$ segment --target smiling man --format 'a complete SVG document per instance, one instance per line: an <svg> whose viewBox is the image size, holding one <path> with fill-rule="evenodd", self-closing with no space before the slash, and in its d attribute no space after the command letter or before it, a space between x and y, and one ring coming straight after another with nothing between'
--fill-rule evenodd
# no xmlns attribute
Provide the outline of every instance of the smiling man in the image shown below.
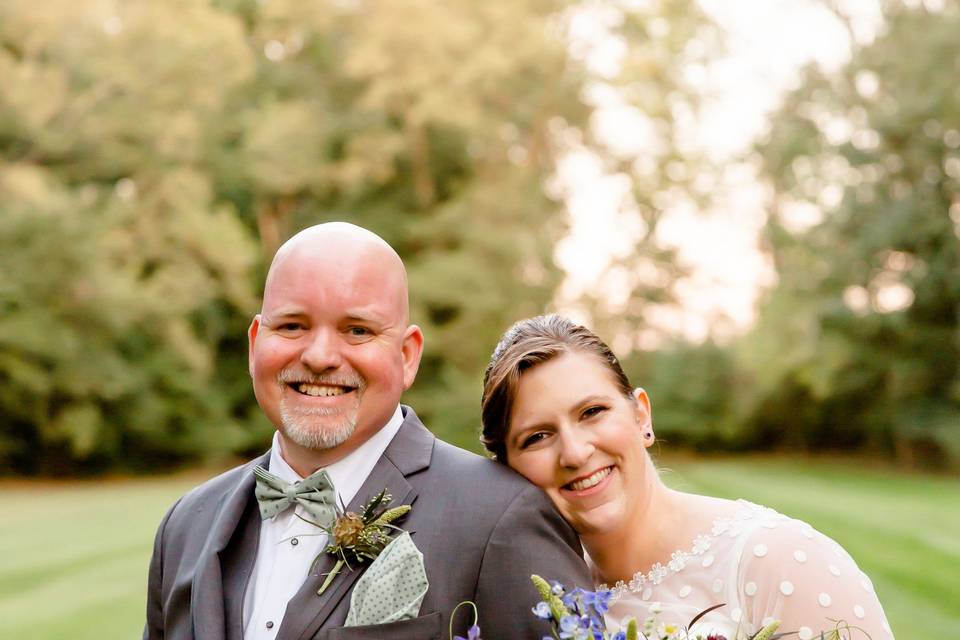
<svg viewBox="0 0 960 640"><path fill-rule="evenodd" d="M540 491L503 466L439 441L425 428L411 408L399 404L402 393L413 384L425 341L420 329L409 322L406 272L396 252L377 235L347 223L328 223L301 231L277 251L266 280L262 308L249 327L249 367L258 404L277 429L269 452L194 489L172 507L160 525L151 562L144 638L215 640L298 640L332 638L446 638L451 615L459 602L476 602L484 638L541 638L550 631L530 611L538 599L528 576L541 572L570 586L591 584L576 536ZM334 501L355 512L385 488L397 505L411 505L411 512L399 523L422 554L423 566L429 585L418 611L394 621L345 627L354 587L368 565L347 567L324 587L336 559L323 553L331 540L314 522L327 516ZM472 616L457 615L453 629L464 635ZM301 499L304 486L321 498L319 504Z"/></svg>

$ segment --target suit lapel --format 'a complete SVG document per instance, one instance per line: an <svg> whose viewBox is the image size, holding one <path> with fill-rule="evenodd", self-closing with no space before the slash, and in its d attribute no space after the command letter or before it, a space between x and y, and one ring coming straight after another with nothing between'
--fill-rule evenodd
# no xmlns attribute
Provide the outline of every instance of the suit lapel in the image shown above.
<svg viewBox="0 0 960 640"><path fill-rule="evenodd" d="M269 458L269 453L245 465L246 472L242 474L240 482L222 498L208 537L198 559L197 568L192 584L191 601L194 637L206 640L224 640L226 636L225 622L226 618L225 596L229 595L230 606L234 604L237 591L243 597L242 591L246 581L243 571L229 571L230 583L225 585L221 567L221 557L245 515L252 513L248 508L253 492L254 480L251 469L256 464L267 465ZM253 554L257 550L254 541Z"/></svg>
<svg viewBox="0 0 960 640"><path fill-rule="evenodd" d="M227 640L243 640L243 608L245 591L251 577L258 550L258 545L262 521L256 499L251 494L244 514L227 548L220 554L221 562L226 631L225 635Z"/></svg>
<svg viewBox="0 0 960 640"><path fill-rule="evenodd" d="M370 499L385 488L393 498L392 505L413 504L417 496L416 491L404 477L428 467L435 438L420 422L413 410L403 406L405 421L347 508L348 511L359 512ZM342 601L363 572L364 567L354 568L351 572L343 568L321 596L315 594L334 565L336 560L325 554L303 586L289 603L278 636L278 640L311 638L329 620L334 612L343 609L342 615L336 617L345 618L347 602Z"/></svg>

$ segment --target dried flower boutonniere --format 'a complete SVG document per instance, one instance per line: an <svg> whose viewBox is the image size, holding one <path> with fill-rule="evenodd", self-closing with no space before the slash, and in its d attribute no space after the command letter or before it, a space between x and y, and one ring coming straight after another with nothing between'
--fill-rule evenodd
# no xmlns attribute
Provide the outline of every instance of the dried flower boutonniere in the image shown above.
<svg viewBox="0 0 960 640"><path fill-rule="evenodd" d="M336 557L336 563L318 590L316 595L322 595L345 565L352 570L351 564L359 565L375 559L391 540L391 531L398 532L403 530L392 523L412 510L410 504L389 508L393 497L384 489L370 500L360 514L345 511L342 507L336 507L336 518L331 528L324 527L314 522L308 521L326 531L329 541L323 553ZM314 559L315 566L323 554Z"/></svg>

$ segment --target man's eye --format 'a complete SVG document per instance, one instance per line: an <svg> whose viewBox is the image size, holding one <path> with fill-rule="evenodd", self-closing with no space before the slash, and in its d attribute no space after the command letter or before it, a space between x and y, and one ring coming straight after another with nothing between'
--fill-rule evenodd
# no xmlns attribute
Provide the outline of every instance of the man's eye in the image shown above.
<svg viewBox="0 0 960 640"><path fill-rule="evenodd" d="M278 330L287 332L296 331L302 329L303 325L299 323L293 322L289 322L281 324L277 328Z"/></svg>
<svg viewBox="0 0 960 640"><path fill-rule="evenodd" d="M348 329L348 331L351 335L359 337L370 335L370 330L364 327L357 326L353 326Z"/></svg>

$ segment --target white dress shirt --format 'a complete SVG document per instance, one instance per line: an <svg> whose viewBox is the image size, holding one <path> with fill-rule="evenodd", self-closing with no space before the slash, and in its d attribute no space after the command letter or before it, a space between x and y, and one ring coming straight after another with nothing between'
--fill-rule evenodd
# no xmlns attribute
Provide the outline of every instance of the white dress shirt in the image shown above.
<svg viewBox="0 0 960 640"><path fill-rule="evenodd" d="M279 630L287 604L304 583L314 559L324 550L328 536L317 527L295 516L310 517L299 504L294 509L288 509L271 519L262 521L257 553L252 575L244 596L243 613L245 640L273 640ZM399 405L387 424L352 453L325 468L334 485L340 505L348 506L404 421ZM304 479L286 463L280 452L278 432L274 434L269 471L289 483Z"/></svg>

